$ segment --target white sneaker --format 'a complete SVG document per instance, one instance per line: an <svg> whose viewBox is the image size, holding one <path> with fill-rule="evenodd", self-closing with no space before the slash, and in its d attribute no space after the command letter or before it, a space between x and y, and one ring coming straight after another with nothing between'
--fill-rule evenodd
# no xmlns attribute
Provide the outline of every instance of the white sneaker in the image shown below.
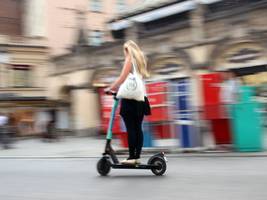
<svg viewBox="0 0 267 200"><path fill-rule="evenodd" d="M132 165L136 164L136 159L126 159L120 162L123 164L128 164Z"/></svg>
<svg viewBox="0 0 267 200"><path fill-rule="evenodd" d="M141 163L140 159L135 159L136 164L141 164Z"/></svg>
<svg viewBox="0 0 267 200"><path fill-rule="evenodd" d="M125 163L127 160L128 159L125 159L119 162L122 164Z"/></svg>

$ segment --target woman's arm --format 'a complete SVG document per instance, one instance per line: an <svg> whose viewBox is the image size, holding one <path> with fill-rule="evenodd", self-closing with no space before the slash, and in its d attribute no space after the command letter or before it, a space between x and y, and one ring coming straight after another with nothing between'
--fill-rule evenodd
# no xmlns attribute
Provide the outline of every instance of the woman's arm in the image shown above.
<svg viewBox="0 0 267 200"><path fill-rule="evenodd" d="M120 75L116 81L108 88L113 91L115 90L116 91L119 87L125 80L130 72L132 67L131 60L130 56L128 54L127 57L125 59L124 65Z"/></svg>

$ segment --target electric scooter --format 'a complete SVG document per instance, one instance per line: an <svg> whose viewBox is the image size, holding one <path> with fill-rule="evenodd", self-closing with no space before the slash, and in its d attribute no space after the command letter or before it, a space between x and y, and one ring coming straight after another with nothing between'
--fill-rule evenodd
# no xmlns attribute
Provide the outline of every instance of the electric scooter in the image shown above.
<svg viewBox="0 0 267 200"><path fill-rule="evenodd" d="M112 109L111 116L106 137L106 143L104 152L97 164L97 170L100 175L105 176L110 172L111 168L116 169L142 169L151 170L154 175L160 176L164 174L167 168L166 162L167 162L164 152L161 152L156 154L149 158L147 164L121 164L118 159L111 145L112 137L112 130L114 122L115 117L115 113L119 103L119 99L116 98L116 93L111 93L109 92L105 94L109 94L113 95L114 99L114 103Z"/></svg>

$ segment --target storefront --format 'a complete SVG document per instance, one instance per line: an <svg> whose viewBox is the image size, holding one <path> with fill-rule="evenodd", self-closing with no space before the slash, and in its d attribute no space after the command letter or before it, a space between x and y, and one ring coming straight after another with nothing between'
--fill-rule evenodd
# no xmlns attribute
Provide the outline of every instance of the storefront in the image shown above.
<svg viewBox="0 0 267 200"><path fill-rule="evenodd" d="M46 124L51 120L55 120L57 128L67 130L69 127L69 125L62 113L68 111L68 104L63 102L48 100L44 97L24 97L1 95L0 100L0 109L1 113L8 116L11 124L15 127L16 131L16 136L29 136L40 135L46 131Z"/></svg>

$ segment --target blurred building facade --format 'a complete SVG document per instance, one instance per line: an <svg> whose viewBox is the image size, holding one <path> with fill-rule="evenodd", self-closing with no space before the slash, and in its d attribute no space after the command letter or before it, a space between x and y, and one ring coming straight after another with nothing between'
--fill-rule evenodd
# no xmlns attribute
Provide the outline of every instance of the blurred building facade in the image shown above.
<svg viewBox="0 0 267 200"><path fill-rule="evenodd" d="M0 11L0 108L1 112L12 115L14 124L15 122L18 129L17 130L17 134L24 135L34 134L41 131L42 127L37 123L35 123L37 118L45 112L46 108L55 106L55 102L47 100L45 92L45 82L48 72L47 64L48 62L48 50L45 39L38 35L33 36L31 37L27 34L26 29L28 14L26 11L26 1L16 0L4 0L0 2L1 13Z"/></svg>
<svg viewBox="0 0 267 200"><path fill-rule="evenodd" d="M129 39L135 40L141 47L148 57L149 67L153 80L163 80L189 77L193 83L197 79L196 75L211 71L218 71L228 69L234 69L246 84L259 84L266 83L267 51L267 24L265 18L267 14L267 0L201 0L197 1L185 0L159 0L157 1L146 1L129 11L108 22L109 28L114 40L97 47L92 47L84 45L76 45L76 51L54 58L54 70L49 77L49 96L56 100L65 100L69 102L74 124L74 128L78 131L84 131L92 133L97 130L100 122L100 109L98 88L107 85L117 77L123 64L123 42ZM197 106L202 105L197 84L193 84L192 91L193 96L192 103Z"/></svg>
<svg viewBox="0 0 267 200"><path fill-rule="evenodd" d="M116 15L126 10L126 8L134 4L138 0L128 0L124 1L114 0L109 1L95 0L81 0L75 1L61 0L57 1L49 0L4 0L0 2L0 95L0 101L1 111L12 114L16 119L16 123L19 135L30 135L43 132L45 131L46 124L49 119L55 117L54 112L58 111L56 117L58 122L57 126L62 129L70 129L70 115L69 110L68 101L49 100L47 97L47 76L51 68L50 61L51 57L57 55L73 50L73 46L80 45L98 46L102 43L113 39L107 30L106 22Z"/></svg>
<svg viewBox="0 0 267 200"><path fill-rule="evenodd" d="M42 16L43 18L42 32L46 35L47 41L52 55L58 55L66 53L70 50L81 33L84 37L84 41L78 41L92 46L99 46L104 42L113 40L107 28L106 22L115 16L124 11L140 0L110 0L106 1L102 0L77 0L73 1L63 0L29 0L33 6L28 6L34 13L38 13L38 16ZM41 22L34 17L28 21ZM76 31L82 27L82 30ZM27 29L31 31L31 28Z"/></svg>

